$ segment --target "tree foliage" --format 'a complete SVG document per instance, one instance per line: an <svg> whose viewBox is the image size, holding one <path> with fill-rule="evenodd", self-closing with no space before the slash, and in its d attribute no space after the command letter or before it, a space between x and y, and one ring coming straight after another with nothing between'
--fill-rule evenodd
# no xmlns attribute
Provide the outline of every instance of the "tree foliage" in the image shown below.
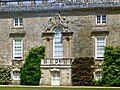
<svg viewBox="0 0 120 90"><path fill-rule="evenodd" d="M111 46L105 48L105 52L104 57L105 55L103 66L103 76L101 82L100 80L100 84L107 86L120 86L120 48L118 47L109 47Z"/></svg>
<svg viewBox="0 0 120 90"><path fill-rule="evenodd" d="M83 85L81 86L88 85L86 86L94 85L93 80L94 76L93 75L93 70L92 66L94 65L94 59L92 58L87 57L85 58L75 58L72 64L72 79L73 85L78 86Z"/></svg>
<svg viewBox="0 0 120 90"><path fill-rule="evenodd" d="M0 84L5 85L11 84L11 72L10 74L11 70L10 67L0 67Z"/></svg>
<svg viewBox="0 0 120 90"><path fill-rule="evenodd" d="M36 48L32 48L29 52L29 53L26 58L25 61L24 65L23 66L20 71L20 80L21 78L20 83L22 85L39 85L39 83L41 76L41 72L40 67L41 59L43 59L45 55L45 47L44 46L40 46Z"/></svg>

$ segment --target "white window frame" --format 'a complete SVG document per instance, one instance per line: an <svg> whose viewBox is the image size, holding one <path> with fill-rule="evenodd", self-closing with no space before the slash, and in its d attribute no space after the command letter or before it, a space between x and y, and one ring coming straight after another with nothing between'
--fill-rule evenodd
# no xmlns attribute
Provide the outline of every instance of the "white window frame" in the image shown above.
<svg viewBox="0 0 120 90"><path fill-rule="evenodd" d="M98 57L98 53L97 55L98 51L97 48L98 50L97 45L97 38L104 38L105 41L103 42L105 42L104 45L105 47L106 45L106 37L108 36L97 36L93 37L95 38L95 59L104 59L104 57Z"/></svg>
<svg viewBox="0 0 120 90"><path fill-rule="evenodd" d="M31 0L25 1L23 0L23 5L25 5L29 6L31 4Z"/></svg>
<svg viewBox="0 0 120 90"><path fill-rule="evenodd" d="M55 0L48 0L48 4L49 3L55 2Z"/></svg>
<svg viewBox="0 0 120 90"><path fill-rule="evenodd" d="M7 2L7 5L18 5L18 2L14 1L15 2Z"/></svg>
<svg viewBox="0 0 120 90"><path fill-rule="evenodd" d="M63 58L63 50L62 52L62 56L58 57L55 56L55 45L56 47L55 42L55 35L53 38L53 58ZM62 33L60 31L61 35L61 39L62 37ZM63 41L62 43L62 50L63 48ZM56 30L56 28L58 28L60 27L57 27L54 29ZM59 53L61 53L60 50ZM57 43L59 43L58 41ZM59 45L58 47L60 47ZM60 26L61 29L63 28L61 28ZM63 30L61 30L61 31L62 31Z"/></svg>
<svg viewBox="0 0 120 90"><path fill-rule="evenodd" d="M105 25L107 22L107 15L96 15L96 24L99 25ZM100 16L100 22L98 24L98 16ZM103 21L103 16L106 16L106 19L104 20ZM102 22L106 21L105 22L105 23Z"/></svg>
<svg viewBox="0 0 120 90"><path fill-rule="evenodd" d="M15 27L23 27L23 18L14 18L13 20L14 24L13 22L14 26ZM17 20L17 24L16 22ZM22 22L21 23L21 21L22 21Z"/></svg>
<svg viewBox="0 0 120 90"><path fill-rule="evenodd" d="M20 80L20 71L17 67L17 69L12 69L11 74L12 81L13 80ZM14 72L19 72L19 76L16 77L14 74Z"/></svg>
<svg viewBox="0 0 120 90"><path fill-rule="evenodd" d="M38 5L42 4L42 1L41 0L37 1L39 0L35 0L35 4Z"/></svg>
<svg viewBox="0 0 120 90"><path fill-rule="evenodd" d="M13 41L13 59L15 60L19 60L23 59L23 38L14 38ZM22 51L21 57L16 57L15 54L15 40L21 40L21 51L22 49L21 53Z"/></svg>
<svg viewBox="0 0 120 90"><path fill-rule="evenodd" d="M99 80L102 78L102 72L101 71L97 71L95 72L95 78L94 79L97 81ZM98 75L98 74L100 74ZM98 77L99 76L99 77Z"/></svg>

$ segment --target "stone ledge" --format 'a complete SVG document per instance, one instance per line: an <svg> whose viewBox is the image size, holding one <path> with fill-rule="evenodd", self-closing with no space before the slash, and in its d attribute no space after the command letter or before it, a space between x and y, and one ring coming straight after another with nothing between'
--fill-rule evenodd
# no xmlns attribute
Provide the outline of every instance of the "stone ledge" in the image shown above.
<svg viewBox="0 0 120 90"><path fill-rule="evenodd" d="M24 37L26 33L25 31L21 32L11 32L9 35L9 37Z"/></svg>
<svg viewBox="0 0 120 90"><path fill-rule="evenodd" d="M92 31L91 34L93 36L98 36L103 35L101 36L105 35L105 36L109 34L109 31Z"/></svg>

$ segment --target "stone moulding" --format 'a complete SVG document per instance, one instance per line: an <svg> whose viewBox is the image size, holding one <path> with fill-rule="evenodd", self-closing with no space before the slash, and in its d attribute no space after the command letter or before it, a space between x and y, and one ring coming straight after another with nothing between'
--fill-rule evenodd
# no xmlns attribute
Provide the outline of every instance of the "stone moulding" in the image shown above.
<svg viewBox="0 0 120 90"><path fill-rule="evenodd" d="M9 34L9 37L24 37L26 33L27 32L13 32Z"/></svg>
<svg viewBox="0 0 120 90"><path fill-rule="evenodd" d="M0 10L1 14L3 12L12 12L10 13L19 12L30 12L28 13L37 12L43 12L41 13L45 12L43 13L50 12L54 12L65 11L80 10L82 9L87 10L99 8L111 8L120 7L120 3L118 2L111 2L109 3L104 1L104 2L99 3L101 2L96 3L98 2L81 3L76 3L70 2L72 3L66 3L64 2L62 6L61 4L63 3L59 4L61 3L48 4L42 5L43 4L37 5L33 4L35 5L8 5L0 6Z"/></svg>
<svg viewBox="0 0 120 90"><path fill-rule="evenodd" d="M109 34L109 31L92 31L91 34L92 36L96 36L105 35L105 36Z"/></svg>

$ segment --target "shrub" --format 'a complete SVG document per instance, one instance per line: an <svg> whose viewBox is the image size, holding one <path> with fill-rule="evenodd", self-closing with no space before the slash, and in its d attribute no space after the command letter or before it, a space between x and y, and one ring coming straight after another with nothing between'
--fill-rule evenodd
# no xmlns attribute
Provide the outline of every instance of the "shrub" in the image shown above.
<svg viewBox="0 0 120 90"><path fill-rule="evenodd" d="M102 71L103 75L102 80L100 82L101 85L108 86L120 86L120 48L118 47L113 47L107 46L109 47L105 47L105 52L104 56L105 56L103 65L102 69L104 70Z"/></svg>
<svg viewBox="0 0 120 90"><path fill-rule="evenodd" d="M5 85L11 84L11 71L10 67L0 67L0 84Z"/></svg>
<svg viewBox="0 0 120 90"><path fill-rule="evenodd" d="M92 67L94 64L94 59L92 58L87 57L83 58L75 58L72 64L72 81L74 86L79 86L83 85L81 86L90 85L88 86L94 85L93 81L92 81L94 77L93 72L93 68Z"/></svg>
<svg viewBox="0 0 120 90"><path fill-rule="evenodd" d="M40 67L41 59L43 59L45 55L45 47L43 46L39 46L41 47L33 48L29 51L29 53L26 58L25 61L24 65L23 66L20 71L20 84L23 85L39 85L39 83L41 76L41 72Z"/></svg>

